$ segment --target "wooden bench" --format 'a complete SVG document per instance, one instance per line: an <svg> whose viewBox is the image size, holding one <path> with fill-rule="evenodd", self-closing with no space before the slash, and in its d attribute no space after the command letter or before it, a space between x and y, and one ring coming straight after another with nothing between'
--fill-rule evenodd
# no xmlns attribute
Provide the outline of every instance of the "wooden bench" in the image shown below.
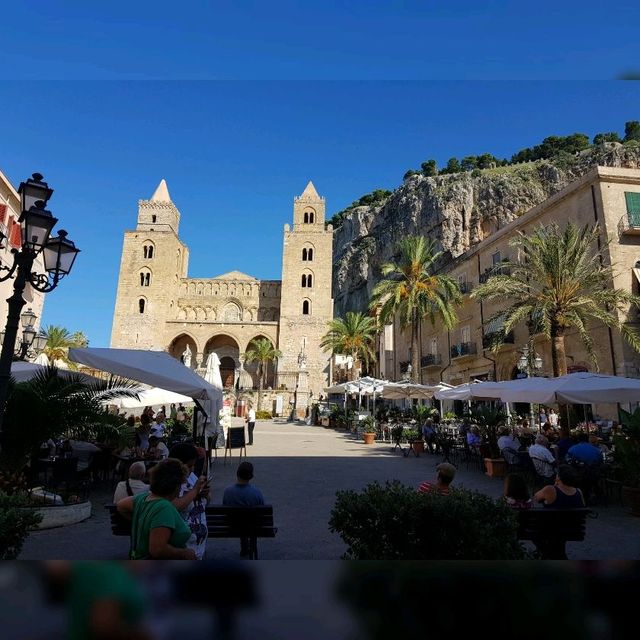
<svg viewBox="0 0 640 640"><path fill-rule="evenodd" d="M269 505L250 507L213 505L205 508L209 538L249 538L249 559L258 559L257 538L274 538L277 532L273 518L273 507ZM105 505L110 513L110 517L112 534L118 536L131 536L131 522L119 514L116 505Z"/></svg>
<svg viewBox="0 0 640 640"><path fill-rule="evenodd" d="M530 540L535 544L542 559L567 559L565 547L567 541L583 541L586 533L586 518L593 512L587 508L565 509L539 508L525 510L518 511L519 526L518 531L518 540Z"/></svg>

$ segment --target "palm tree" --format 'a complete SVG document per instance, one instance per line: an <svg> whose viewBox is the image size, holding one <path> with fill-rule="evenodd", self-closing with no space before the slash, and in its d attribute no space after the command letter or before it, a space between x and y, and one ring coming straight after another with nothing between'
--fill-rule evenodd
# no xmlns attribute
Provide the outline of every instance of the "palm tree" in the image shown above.
<svg viewBox="0 0 640 640"><path fill-rule="evenodd" d="M455 307L460 302L461 296L458 284L454 279L446 275L434 275L435 266L443 253L436 250L434 240L428 240L421 236L409 236L401 241L399 246L400 254L399 262L390 262L382 265L381 270L384 278L372 289L371 308L380 304L380 322L387 323L398 313L401 327L411 329L411 355L412 379L415 383L420 381L421 346L419 339L419 329L421 321L427 316L434 325L438 318L448 330L458 322Z"/></svg>
<svg viewBox="0 0 640 640"><path fill-rule="evenodd" d="M47 337L47 342L43 352L52 364L58 360L64 362L69 366L68 351L69 347L74 346L71 333L65 327L53 325L49 325L43 328L43 334Z"/></svg>
<svg viewBox="0 0 640 640"><path fill-rule="evenodd" d="M360 312L347 312L344 318L336 318L328 323L329 330L323 337L319 345L326 350L330 350L335 354L350 355L353 359L352 378L355 378L356 364L361 362L368 366L375 359L374 344L377 327L375 319Z"/></svg>
<svg viewBox="0 0 640 640"><path fill-rule="evenodd" d="M274 361L282 356L282 352L275 348L270 340L266 338L253 339L249 345L247 350L244 355L245 362L258 361L258 412L261 408L262 393L265 381L268 363Z"/></svg>
<svg viewBox="0 0 640 640"><path fill-rule="evenodd" d="M640 350L640 336L620 319L620 314L626 312L630 304L640 306L640 298L624 290L611 288L613 273L611 266L604 264L602 251L596 248L600 233L598 225L581 228L570 222L562 232L555 223L546 227L541 226L528 236L521 232L510 243L524 255L524 261L507 261L500 264L500 269L505 268L511 273L502 274L498 271L475 290L472 296L480 300L509 300L508 306L494 316L492 320L500 318L504 321L503 334L507 333L523 320L528 323L532 333L538 329L550 341L554 377L566 374L565 334L570 327L576 329L596 368L598 367L589 325L595 320L619 331L635 350Z"/></svg>
<svg viewBox="0 0 640 640"><path fill-rule="evenodd" d="M70 339L72 343L72 346L81 348L85 348L89 346L89 339L83 331L77 331L72 334Z"/></svg>

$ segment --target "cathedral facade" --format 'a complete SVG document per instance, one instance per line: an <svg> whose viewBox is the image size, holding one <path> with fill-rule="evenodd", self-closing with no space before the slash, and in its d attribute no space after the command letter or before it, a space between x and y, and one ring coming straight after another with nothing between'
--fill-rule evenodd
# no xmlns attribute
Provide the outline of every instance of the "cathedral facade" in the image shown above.
<svg viewBox="0 0 640 640"><path fill-rule="evenodd" d="M162 180L151 198L139 201L136 230L125 231L111 339L111 347L166 351L203 375L208 355L214 351L220 359L223 384L226 388L254 388L258 386L257 363L245 363L243 356L254 339L267 338L282 352L282 356L268 368L266 388L294 391L299 385L301 392L317 398L329 383L330 355L318 346L333 316L332 281L332 226L325 224L325 201L310 182L299 197L294 198L292 226L285 223L281 280L260 280L236 270L213 278L188 278L189 249L179 237L180 212L171 200L166 182Z"/></svg>

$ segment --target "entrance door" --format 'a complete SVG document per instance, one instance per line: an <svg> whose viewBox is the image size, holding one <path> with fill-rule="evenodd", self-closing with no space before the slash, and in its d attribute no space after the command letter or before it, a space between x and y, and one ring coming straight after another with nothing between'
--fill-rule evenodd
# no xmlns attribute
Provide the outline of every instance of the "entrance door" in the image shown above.
<svg viewBox="0 0 640 640"><path fill-rule="evenodd" d="M233 358L226 356L228 357L221 357L220 372L222 380L223 388L227 389L231 389L234 385L235 371L235 362Z"/></svg>

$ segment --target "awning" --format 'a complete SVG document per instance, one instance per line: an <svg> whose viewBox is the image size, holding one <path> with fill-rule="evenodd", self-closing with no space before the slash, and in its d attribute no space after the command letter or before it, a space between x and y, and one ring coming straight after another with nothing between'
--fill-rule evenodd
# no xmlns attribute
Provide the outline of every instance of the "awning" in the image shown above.
<svg viewBox="0 0 640 640"><path fill-rule="evenodd" d="M120 408L132 409L149 406L167 405L183 403L193 403L193 398L155 387L138 392L138 399L132 398L120 398L116 400L107 402Z"/></svg>
<svg viewBox="0 0 640 640"><path fill-rule="evenodd" d="M165 352L127 349L91 348L69 348L69 359L93 368L109 372L133 380L190 397L195 400L204 401L209 400L222 405L222 390L217 389L192 370Z"/></svg>
<svg viewBox="0 0 640 640"><path fill-rule="evenodd" d="M40 372L46 371L47 367L36 363L32 363L21 361L12 362L11 369L11 375L16 382L24 382L32 379ZM73 376L79 377L83 382L90 383L99 382L99 379L81 372L58 368L58 376L66 378Z"/></svg>

